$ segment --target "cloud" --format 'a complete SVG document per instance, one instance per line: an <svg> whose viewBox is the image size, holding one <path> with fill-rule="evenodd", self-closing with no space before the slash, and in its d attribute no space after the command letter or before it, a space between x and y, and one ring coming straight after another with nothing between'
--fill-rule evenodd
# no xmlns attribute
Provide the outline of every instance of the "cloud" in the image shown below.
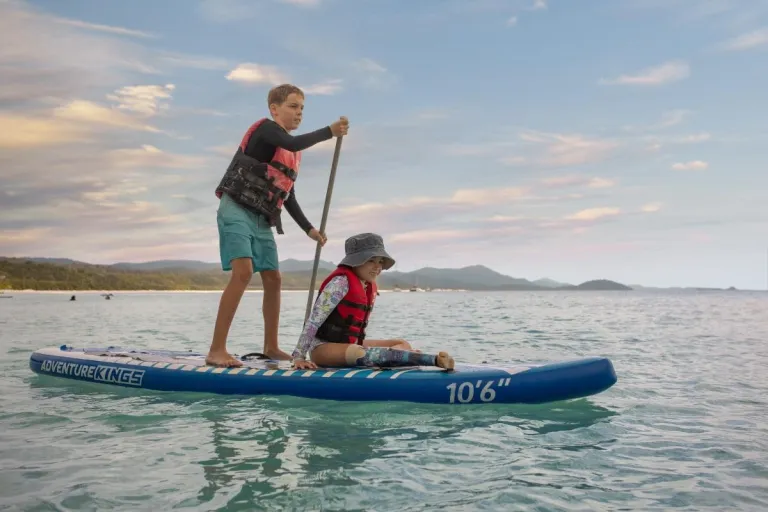
<svg viewBox="0 0 768 512"><path fill-rule="evenodd" d="M264 65L253 63L241 63L226 75L227 80L249 84L264 84L272 86L290 82L290 80L287 75L276 67L271 65Z"/></svg>
<svg viewBox="0 0 768 512"><path fill-rule="evenodd" d="M0 197L4 210L0 225L0 233L16 233L13 237L0 238L0 254L9 255L50 254L54 252L88 260L104 256L119 259L128 252L148 254L154 253L153 247L167 246L178 230L180 234L174 245L198 244L198 248L211 245L209 230L195 228L211 217L213 190L217 177L211 177L209 156L169 152L150 144L106 150L104 144L116 138L107 131L85 145L72 143L54 150L18 153L6 152L0 162L0 176L4 184ZM46 175L56 179L41 179L38 174L29 172L30 168L46 170ZM185 235L184 230L195 230Z"/></svg>
<svg viewBox="0 0 768 512"><path fill-rule="evenodd" d="M320 83L299 87L308 95L333 95L343 90L342 81L341 79L333 79Z"/></svg>
<svg viewBox="0 0 768 512"><path fill-rule="evenodd" d="M544 186L552 188L560 187L581 186L585 186L589 188L608 188L616 185L616 181L611 179L595 177L589 177L577 175L565 175L563 176L556 176L542 179L541 181Z"/></svg>
<svg viewBox="0 0 768 512"><path fill-rule="evenodd" d="M25 115L0 113L0 148L7 149L22 149L38 147L50 147L62 144L87 141L89 137L88 130L71 122L56 120L49 117L37 117Z"/></svg>
<svg viewBox="0 0 768 512"><path fill-rule="evenodd" d="M193 55L188 55L172 52L160 52L158 59L163 63L184 68L188 68L204 70L223 70L231 68L236 65L228 59L216 57Z"/></svg>
<svg viewBox="0 0 768 512"><path fill-rule="evenodd" d="M473 205L473 206L518 199L525 197L529 193L528 189L519 187L503 187L501 188L471 189L462 189L455 191L453 195L447 200L448 203L458 205Z"/></svg>
<svg viewBox="0 0 768 512"><path fill-rule="evenodd" d="M158 128L145 124L142 120L119 111L117 109L106 107L90 101L80 100L75 100L53 110L53 116L62 119L87 124L118 128L147 131L152 132L159 132Z"/></svg>
<svg viewBox="0 0 768 512"><path fill-rule="evenodd" d="M625 132L645 132L663 130L683 123L692 113L690 110L682 109L674 109L662 113L661 118L658 122L645 125L636 126L634 125L626 125L621 129Z"/></svg>
<svg viewBox="0 0 768 512"><path fill-rule="evenodd" d="M206 148L208 152L209 151L219 156L228 158L232 158L235 152L237 146L237 142L234 143L224 144L213 146Z"/></svg>
<svg viewBox="0 0 768 512"><path fill-rule="evenodd" d="M528 158L518 155L501 158L501 162L510 165L521 165L530 163L541 166L550 167L565 167L597 162L605 159L620 145L614 140L590 137L579 134L565 134L528 131L519 135L521 140L538 150L538 154Z"/></svg>
<svg viewBox="0 0 768 512"><path fill-rule="evenodd" d="M602 178L593 178L589 180L587 186L590 188L608 188L612 187L616 185L616 181L614 180Z"/></svg>
<svg viewBox="0 0 768 512"><path fill-rule="evenodd" d="M152 247L167 243L170 238L174 244L182 245L186 242L201 242L207 239L190 237L174 238L174 231L183 229L190 218L169 211L170 202L152 202L130 197L139 192L123 190L116 194L109 193L97 194L86 192L76 200L61 200L34 210L36 226L32 227L6 229L8 224L13 222L13 216L2 221L3 228L0 232L17 234L11 237L0 237L0 250L4 255L61 254L92 261L96 255L111 257L112 261L124 259L120 256L131 250L147 254ZM20 210L19 213L29 214L29 210Z"/></svg>
<svg viewBox="0 0 768 512"><path fill-rule="evenodd" d="M694 161L674 163L671 168L674 170L679 170L683 171L690 170L703 170L709 167L709 163L699 160Z"/></svg>
<svg viewBox="0 0 768 512"><path fill-rule="evenodd" d="M662 207L662 204L658 202L653 202L655 203L650 203L646 204L641 207L641 211L647 213L651 213L660 211Z"/></svg>
<svg viewBox="0 0 768 512"><path fill-rule="evenodd" d="M661 122L655 127L661 128L665 128L677 125L683 122L690 112L690 111L683 109L677 109L663 113Z"/></svg>
<svg viewBox="0 0 768 512"><path fill-rule="evenodd" d="M198 11L202 17L210 21L224 23L249 19L255 15L255 10L253 5L249 5L238 0L200 0L198 7Z"/></svg>
<svg viewBox="0 0 768 512"><path fill-rule="evenodd" d="M472 209L479 207L489 207L496 208L500 206L515 205L519 205L524 202L539 199L534 193L534 187L530 186L520 186L516 187L496 187L469 189L457 189L452 195L448 197L446 202L451 205L457 206L468 207Z"/></svg>
<svg viewBox="0 0 768 512"><path fill-rule="evenodd" d="M280 0L284 3L304 7L315 7L320 5L321 0Z"/></svg>
<svg viewBox="0 0 768 512"><path fill-rule="evenodd" d="M534 0L531 9L534 10L542 10L547 9L547 0Z"/></svg>
<svg viewBox="0 0 768 512"><path fill-rule="evenodd" d="M331 37L296 37L280 42L285 48L296 56L311 62L322 62L321 73L332 73L349 84L354 84L377 91L385 91L395 86L399 80L393 72L380 62L370 57L355 54L345 38Z"/></svg>
<svg viewBox="0 0 768 512"><path fill-rule="evenodd" d="M148 34L130 29L58 17L32 7L26 1L0 1L0 74L4 78L0 82L0 108L7 106L16 109L30 105L61 103L83 98L90 91L113 87L119 83L146 84L144 76L157 75L170 66L201 69L222 69L232 65L225 60L150 49L142 45Z"/></svg>
<svg viewBox="0 0 768 512"><path fill-rule="evenodd" d="M337 140L335 137L319 143L305 150L303 154L308 156L316 153L325 155L332 154L335 150ZM342 142L342 153L346 158L350 153L354 153L359 149L360 139L352 136L346 136ZM330 160L327 160L327 165L330 165Z"/></svg>
<svg viewBox="0 0 768 512"><path fill-rule="evenodd" d="M391 71L380 63L368 57L352 60L351 64L343 64L343 66L349 70L363 86L376 90L386 90L396 85L399 81L396 75Z"/></svg>
<svg viewBox="0 0 768 512"><path fill-rule="evenodd" d="M575 167L603 162L616 157L620 151L627 151L627 142L617 137L602 137L578 133L564 133L548 132L526 129L511 133L502 127L493 127L493 133L484 137L489 141L475 144L457 141L436 142L433 153L455 157L489 158L502 165L531 170ZM608 186L607 182L597 180L591 185L595 188ZM573 180L581 180L586 178L558 178L553 178L550 184L555 185L559 179Z"/></svg>
<svg viewBox="0 0 768 512"><path fill-rule="evenodd" d="M493 215L507 215L508 211L520 208L525 203L534 199L526 189L510 187L498 188L458 189L441 195L404 197L384 202L379 201L352 203L348 199L332 209L328 225L333 225L336 233L350 233L375 225L377 230L385 234L390 235L423 230L432 232L437 231L441 233L461 231L465 226L470 227Z"/></svg>
<svg viewBox="0 0 768 512"><path fill-rule="evenodd" d="M506 21L507 26L516 26L518 22L518 20L517 16L512 16Z"/></svg>
<svg viewBox="0 0 768 512"><path fill-rule="evenodd" d="M501 223L507 223L520 221L525 219L525 217L520 216L498 215L494 215L486 219L488 222Z"/></svg>
<svg viewBox="0 0 768 512"><path fill-rule="evenodd" d="M51 231L51 228L34 228L30 229L7 229L0 232L0 247L7 247L13 244L34 242L48 236Z"/></svg>
<svg viewBox="0 0 768 512"><path fill-rule="evenodd" d="M460 230L433 230L425 229L423 230L413 230L395 234L389 237L389 240L393 242L427 243L446 240L454 240L464 238L467 232Z"/></svg>
<svg viewBox="0 0 768 512"><path fill-rule="evenodd" d="M169 107L167 103L163 103L159 100L166 99L170 99L172 91L176 88L174 84L168 84L164 86L154 85L127 86L119 89L113 94L107 96L107 98L118 103L117 109L126 110L148 116L157 115L160 110L165 110Z"/></svg>
<svg viewBox="0 0 768 512"><path fill-rule="evenodd" d="M656 9L670 13L675 19L675 24L686 24L707 22L708 28L713 25L730 31L741 31L754 27L756 23L764 23L768 14L768 2L761 0L746 1L732 0L628 0L624 2L617 3L621 8Z"/></svg>
<svg viewBox="0 0 768 512"><path fill-rule="evenodd" d="M694 134L681 137L673 140L683 144L692 143L696 143L708 141L711 139L711 134L705 132L701 132L703 133Z"/></svg>
<svg viewBox="0 0 768 512"><path fill-rule="evenodd" d="M393 252L399 254L402 262L408 258L423 259L425 247L429 248L429 264L436 265L441 259L440 253L452 255L445 264L455 266L456 260L478 262L478 254L488 254L505 247L514 250L550 239L562 244L570 237L582 237L591 230L600 229L605 223L619 216L622 210L615 207L586 208L570 214L562 210L564 204L556 203L542 210L539 196L527 195L512 203L476 200L485 194L471 194L472 204L456 204L453 200L462 198L463 194L457 191L438 197L405 198L392 204L380 202L346 206L332 212L330 223L334 228L333 236L338 239L362 230L370 230L371 224L384 237Z"/></svg>
<svg viewBox="0 0 768 512"><path fill-rule="evenodd" d="M232 81L252 85L263 85L274 86L286 83L296 83L303 90L306 95L333 95L343 90L343 79L331 79L323 82L306 85L302 85L291 78L286 72L281 70L275 66L252 63L243 63L238 65L226 75L226 79Z"/></svg>
<svg viewBox="0 0 768 512"><path fill-rule="evenodd" d="M570 220L596 220L604 217L620 215L621 211L619 208L611 207L600 207L598 208L594 208L584 209L572 214L566 216L565 219Z"/></svg>
<svg viewBox="0 0 768 512"><path fill-rule="evenodd" d="M682 124L694 113L690 110L677 108L662 113L660 120L648 124L624 125L619 129L624 134L617 136L620 145L630 148L640 146L644 152L654 153L660 151L664 146L696 144L712 140L714 135L705 131L688 134L671 134L669 129Z"/></svg>
<svg viewBox="0 0 768 512"><path fill-rule="evenodd" d="M71 98L88 88L108 86L132 73L154 72L153 67L144 61L146 50L132 42L90 33L70 22L62 23L60 19L28 7L25 3L13 1L0 2L0 69L4 78L0 91L0 101L17 104L29 101L37 102L42 98Z"/></svg>
<svg viewBox="0 0 768 512"><path fill-rule="evenodd" d="M400 213L408 213L426 208L437 207L474 207L516 200L525 198L530 193L530 189L521 187L503 187L496 188L458 189L449 195L437 197L431 196L417 196L394 201L390 203L365 203L341 208L341 213L346 216L352 216L364 214L379 213L386 210L396 210Z"/></svg>
<svg viewBox="0 0 768 512"><path fill-rule="evenodd" d="M341 91L342 80L346 88L358 86L379 91L391 89L399 82L398 77L384 65L371 57L355 53L359 46L349 45L348 37L343 33L325 32L320 36L310 30L297 29L287 39L275 24L261 27L262 36L271 38L278 48L307 63L312 72L335 77L318 83L313 79L291 77L287 71L273 65L246 63L237 64L227 75L228 80L249 84L275 85L279 83L293 83L309 89L311 94L335 94ZM254 1L246 2L242 0L200 0L198 10L203 18L219 23L240 22L261 16L261 12L275 10L274 0L265 0L254 5ZM303 7L316 7L321 4L321 0L280 0L281 3ZM295 12L287 15L294 16Z"/></svg>
<svg viewBox="0 0 768 512"><path fill-rule="evenodd" d="M510 142L499 142L496 143L464 144L458 143L447 144L439 148L442 153L452 156L491 156L498 151L515 145ZM522 157L505 157L501 159L511 165L519 163L526 163ZM516 158L519 158L519 161L512 161Z"/></svg>
<svg viewBox="0 0 768 512"><path fill-rule="evenodd" d="M36 152L31 155L22 151L5 151L6 155L0 161L0 177L4 182L4 190L12 192L5 198L4 208L22 207L29 198L31 206L42 205L48 200L66 197L74 198L81 190L99 191L113 183L128 178L146 181L145 185L164 185L150 190L156 193L171 184L178 194L182 192L179 188L188 189L207 183L209 188L215 186L215 178L211 178L209 169L213 163L212 156L204 154L190 154L165 151L148 143L135 148L129 146L107 149L103 146L103 140L94 140L87 145L73 144L60 147L53 152ZM29 174L28 168L41 168L56 176L57 180L41 180L38 174Z"/></svg>
<svg viewBox="0 0 768 512"><path fill-rule="evenodd" d="M722 46L725 50L732 51L743 51L752 49L763 46L768 46L768 27L766 27L743 34L728 41L722 44Z"/></svg>
<svg viewBox="0 0 768 512"><path fill-rule="evenodd" d="M260 17L263 12L268 12L276 9L275 3L304 8L314 8L321 5L321 0L200 0L198 4L197 10L200 15L207 20L219 23L226 23L247 20L256 17Z"/></svg>
<svg viewBox="0 0 768 512"><path fill-rule="evenodd" d="M625 85L648 86L658 86L679 81L684 79L690 76L690 67L686 62L678 61L669 61L658 66L644 69L633 75L622 75L614 79L602 79L598 82L603 85Z"/></svg>
<svg viewBox="0 0 768 512"><path fill-rule="evenodd" d="M153 38L157 36L142 31L130 29L122 27L91 23L78 20L63 18L57 18L55 17L51 19L56 23L89 30L119 35L124 35L145 38Z"/></svg>
<svg viewBox="0 0 768 512"><path fill-rule="evenodd" d="M120 168L138 168L142 169L151 168L182 168L191 169L203 167L207 161L205 157L193 155L177 154L167 153L150 144L145 144L138 148L120 149L114 150L107 153L108 159L112 162L112 166Z"/></svg>
<svg viewBox="0 0 768 512"><path fill-rule="evenodd" d="M653 153L660 151L662 147L662 145L658 143L652 143L647 146L647 151Z"/></svg>
<svg viewBox="0 0 768 512"><path fill-rule="evenodd" d="M679 145L696 144L712 140L712 134L705 132L701 132L701 133L677 136L653 136L642 139L647 143L646 147L649 152L657 152L662 149L665 145Z"/></svg>
<svg viewBox="0 0 768 512"><path fill-rule="evenodd" d="M378 231L397 242L422 243L446 243L451 240L459 240L477 242L493 240L501 236L524 234L529 239L552 236L557 233L571 233L574 228L572 221L588 222L587 226L594 226L600 219L613 217L621 213L618 208L589 208L568 214L573 202L582 199L580 194L565 196L549 194L547 185L540 185L541 191L535 185L515 187L459 189L436 196L417 196L400 198L390 202L380 201L340 205L332 210L330 221L338 235L342 233L349 234L375 224ZM582 178L581 183L588 188L591 180Z"/></svg>
<svg viewBox="0 0 768 512"><path fill-rule="evenodd" d="M0 147L15 148L55 145L74 142L86 142L98 137L103 129L119 129L155 133L163 133L160 129L148 123L147 119L151 118L168 109L168 104L159 100L170 99L175 86L169 84L164 86L152 85L128 86L117 89L113 94L107 94L107 98L117 103L115 107L106 106L92 101L77 99L65 103L51 109L28 110L20 113L0 112Z"/></svg>

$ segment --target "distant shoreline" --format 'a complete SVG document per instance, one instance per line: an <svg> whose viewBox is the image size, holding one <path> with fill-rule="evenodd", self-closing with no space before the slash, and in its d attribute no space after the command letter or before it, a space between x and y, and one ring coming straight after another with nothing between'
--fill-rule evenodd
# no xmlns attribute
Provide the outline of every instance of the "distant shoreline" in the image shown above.
<svg viewBox="0 0 768 512"><path fill-rule="evenodd" d="M63 294L92 293L221 293L231 278L218 264L189 260L164 260L139 263L117 263L110 265L97 265L60 258L25 258L0 256L0 290L5 290L5 294L42 292ZM660 287L624 284L604 278L594 279L575 285L546 278L531 280L504 275L480 264L453 269L426 267L410 272L390 271L381 275L377 281L381 293L397 292L412 293L448 292L575 291L625 291L684 290L707 291L753 291L744 289L693 286L685 287ZM308 293L311 279L315 277L315 289L319 289L320 284L337 266L321 260L314 270L314 262L288 259L280 262L283 292ZM247 293L264 293L260 274L254 274Z"/></svg>
<svg viewBox="0 0 768 512"><path fill-rule="evenodd" d="M211 293L222 293L223 289L197 290L167 290L145 289L110 289L108 290L84 289L62 290L30 289L21 290L9 289L0 289L0 295L3 291L7 294L41 294L39 293L68 295L81 294L110 294L114 296L121 294L156 293L162 293L166 294L175 293L204 294ZM421 293L458 292L482 291L482 290L444 289ZM280 293L309 293L309 289L283 289ZM247 289L244 293L263 293L263 289ZM394 290L386 289L380 289L379 292L384 293L398 293ZM410 293L407 291L400 291L404 293ZM317 288L313 291L317 292Z"/></svg>
<svg viewBox="0 0 768 512"><path fill-rule="evenodd" d="M508 293L577 292L581 293L598 292L694 292L768 293L768 290L753 289L744 289L732 290L721 288L696 288L692 287L666 288L657 288L647 287L633 290L618 290L580 289L576 288L566 289L514 290L516 289L500 290L443 289L429 291L411 292L404 290L380 289L379 293L402 293L406 294L417 293L421 294L428 293L488 293ZM24 290L6 289L0 289L0 293L8 296L17 295L51 294L60 295L101 295L110 294L114 296L134 294L221 294L222 290L218 289L202 290L155 290L151 289L119 290L97 290L91 289L69 290L40 290L28 289ZM300 293L307 294L310 290L292 289L283 289L280 293ZM245 294L262 294L264 289L247 289Z"/></svg>

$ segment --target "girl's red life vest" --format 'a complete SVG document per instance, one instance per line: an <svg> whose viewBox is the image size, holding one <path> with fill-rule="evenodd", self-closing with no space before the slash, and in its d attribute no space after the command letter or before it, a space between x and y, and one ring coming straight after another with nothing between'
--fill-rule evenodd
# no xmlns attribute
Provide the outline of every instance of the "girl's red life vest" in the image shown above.
<svg viewBox="0 0 768 512"><path fill-rule="evenodd" d="M316 337L324 341L337 343L362 344L365 337L365 331L377 294L377 286L375 282L369 282L366 288L351 267L339 266L323 281L317 293L320 294L331 280L338 276L346 276L348 283L348 291L317 332Z"/></svg>
<svg viewBox="0 0 768 512"><path fill-rule="evenodd" d="M301 151L293 152L277 147L272 160L266 164L244 154L253 132L268 119L262 118L250 126L243 138L231 162L215 192L216 196L220 199L224 191L236 201L259 211L269 218L278 229L278 233L282 234L279 218L284 200L288 198L299 171L301 160Z"/></svg>

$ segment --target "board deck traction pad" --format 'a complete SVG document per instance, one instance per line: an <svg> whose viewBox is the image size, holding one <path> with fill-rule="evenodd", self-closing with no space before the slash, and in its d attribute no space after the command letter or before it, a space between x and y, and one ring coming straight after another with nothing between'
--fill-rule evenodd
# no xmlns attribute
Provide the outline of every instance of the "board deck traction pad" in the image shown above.
<svg viewBox="0 0 768 512"><path fill-rule="evenodd" d="M345 378L351 378L361 373L358 377L374 378L383 373L390 373L389 378L393 379L408 371L451 373L457 371L467 371L472 368L493 369L498 367L483 365L458 365L454 371L450 372L438 367L420 366L378 367L349 367L309 369L293 369L290 361L267 359L239 359L243 366L227 368L208 365L205 361L206 354L180 351L146 350L127 349L111 346L104 348L92 348L84 349L63 345L57 349L40 349L37 353L52 356L65 357L69 354L76 355L72 360L120 364L171 370L190 371L204 373L238 375L289 376L309 377L317 374L325 378L335 376ZM518 366L497 368L511 374L529 369L531 366Z"/></svg>
<svg viewBox="0 0 768 512"><path fill-rule="evenodd" d="M292 369L290 361L243 358L241 367L226 368L206 365L205 354L188 351L150 350L110 346L105 348L78 348L63 345L39 349L30 355L30 367L34 372L77 380L166 391L203 391L225 394L282 394L336 400L390 400L438 403L539 403L588 396L609 389L617 380L612 364L608 359L595 357L567 361L529 365L456 364L453 371L428 366ZM120 374L118 380L106 376Z"/></svg>

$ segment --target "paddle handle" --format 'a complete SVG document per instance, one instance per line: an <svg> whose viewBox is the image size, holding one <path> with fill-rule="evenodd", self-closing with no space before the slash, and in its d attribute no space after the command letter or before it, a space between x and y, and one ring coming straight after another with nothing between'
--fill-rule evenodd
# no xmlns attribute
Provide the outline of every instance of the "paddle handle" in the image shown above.
<svg viewBox="0 0 768 512"><path fill-rule="evenodd" d="M324 235L331 200L342 142L343 137L337 137L331 168L319 232ZM315 282L317 275L322 247L321 243L317 242L316 247L312 273L304 320L304 326L310 314L312 305L312 299L314 292Z"/></svg>

